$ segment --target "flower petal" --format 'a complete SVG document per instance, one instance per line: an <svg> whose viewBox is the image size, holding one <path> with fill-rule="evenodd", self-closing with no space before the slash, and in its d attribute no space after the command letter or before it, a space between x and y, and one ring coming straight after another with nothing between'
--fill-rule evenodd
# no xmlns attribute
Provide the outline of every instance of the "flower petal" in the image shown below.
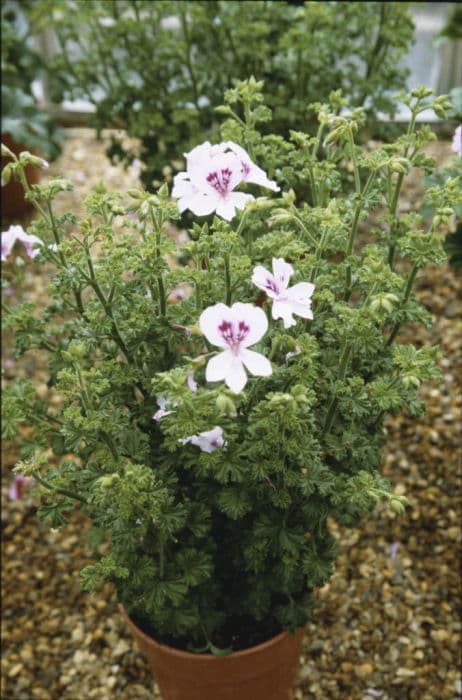
<svg viewBox="0 0 462 700"><path fill-rule="evenodd" d="M227 321L231 322L235 319L231 308L222 303L218 303L205 309L201 314L199 320L199 326L203 334L212 345L224 348L228 348L228 344L224 339L222 334L219 330L219 327L223 321Z"/></svg>
<svg viewBox="0 0 462 700"><path fill-rule="evenodd" d="M280 189L276 182L269 180L265 172L251 160L250 156L244 148L232 141L228 141L223 144L233 152L240 159L243 170L243 180L252 183L268 188L274 191L279 191Z"/></svg>
<svg viewBox="0 0 462 700"><path fill-rule="evenodd" d="M231 352L227 350L211 358L208 363L206 369L206 380L212 382L224 380L231 371L233 362L235 358Z"/></svg>
<svg viewBox="0 0 462 700"><path fill-rule="evenodd" d="M315 287L312 283L305 282L301 282L294 285L288 289L288 295L291 300L296 301L300 303L306 303L311 300Z"/></svg>
<svg viewBox="0 0 462 700"><path fill-rule="evenodd" d="M249 330L245 338L241 343L242 347L248 347L258 342L265 334L268 328L268 320L264 311L260 308L248 303L243 303L237 302L232 305L231 310L236 321L243 321L249 326Z"/></svg>
<svg viewBox="0 0 462 700"><path fill-rule="evenodd" d="M270 361L260 353L246 349L240 350L239 357L249 372L254 375L261 376L268 376L272 374L272 367Z"/></svg>
<svg viewBox="0 0 462 700"><path fill-rule="evenodd" d="M284 328L288 328L296 324L296 322L292 315L293 313L292 305L291 302L274 300L272 307L272 315L273 319L277 319L282 318L284 322Z"/></svg>
<svg viewBox="0 0 462 700"><path fill-rule="evenodd" d="M277 298L279 292L277 283L272 273L262 266L258 265L254 269L251 280L256 286L265 291L268 296L273 299Z"/></svg>
<svg viewBox="0 0 462 700"><path fill-rule="evenodd" d="M275 278L278 283L278 286L280 290L286 289L289 283L290 279L293 274L294 270L291 264L287 263L283 258L273 258L272 261L273 273Z"/></svg>
<svg viewBox="0 0 462 700"><path fill-rule="evenodd" d="M233 360L225 379L227 385L233 392L237 394L241 392L247 382L247 376L242 363L239 358L233 356Z"/></svg>
<svg viewBox="0 0 462 700"><path fill-rule="evenodd" d="M236 209L244 209L248 201L252 200L255 198L251 195L239 192L232 192L224 199L219 199L216 206L216 214L228 221L232 220L236 213Z"/></svg>

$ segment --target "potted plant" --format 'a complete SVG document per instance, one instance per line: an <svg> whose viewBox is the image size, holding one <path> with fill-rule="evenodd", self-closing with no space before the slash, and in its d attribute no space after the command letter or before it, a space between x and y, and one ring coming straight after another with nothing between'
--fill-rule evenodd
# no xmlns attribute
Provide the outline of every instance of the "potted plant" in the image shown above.
<svg viewBox="0 0 462 700"><path fill-rule="evenodd" d="M413 113L407 133L395 142L372 150L355 145L355 136L365 116L362 108L338 117L338 93L330 103L314 105L320 127L315 138L293 131L290 139L258 133L259 123L272 117L262 101L261 84L252 79L227 92L221 143L200 143L186 155L186 170L176 176L171 196L165 184L154 195L139 189L117 194L100 186L87 198L85 219L54 215L54 198L71 184L59 178L33 187L28 195L41 214L28 231L42 241L33 264L48 261L57 267L50 286L51 302L38 318L30 301L8 308L5 327L15 329L17 355L37 347L49 353L50 389L61 397L61 407L38 398L30 381L12 381L3 394L3 435L13 437L24 422L30 428L16 472L36 480L41 502L38 516L55 527L63 526L76 504L86 513L109 549L81 572L84 588L93 589L106 579L115 585L125 618L154 667L164 699L232 698L278 700L289 697L302 631L313 610L313 592L331 576L336 555L329 517L351 527L383 500L401 514L407 503L380 474L384 417L405 410L416 416L425 409L418 392L421 384L438 376L438 349L399 343L399 332L406 323L430 323L430 317L411 290L420 268L445 259L439 230L445 228L461 193L456 178L426 192L435 212L427 228L418 214L400 210L400 192L408 171L416 167L430 173L434 163L422 150L434 136L427 125L416 130L417 114L431 107L440 115L449 105L444 96L433 99L429 90L417 88L406 101ZM196 216L186 244L176 247L167 231L186 208ZM30 157L24 154L11 166L11 174L25 182L22 170ZM306 203L295 205L293 188L308 182ZM179 287L192 289L190 295L171 294ZM346 194L339 184L348 177Z"/></svg>
<svg viewBox="0 0 462 700"><path fill-rule="evenodd" d="M56 126L45 112L39 108L32 91L32 84L38 77L42 68L41 58L30 45L31 38L25 12L27 2L20 8L17 3L5 2L2 7L2 32L3 36L1 53L2 59L2 141L10 151L17 155L27 150L48 159L54 159L60 152L59 142L60 134ZM23 187L13 179L6 186L2 194L2 214L8 216L20 216L29 205L24 198ZM30 185L37 183L40 171L35 167L28 165L24 171ZM2 168L9 162L10 156L2 156Z"/></svg>
<svg viewBox="0 0 462 700"><path fill-rule="evenodd" d="M55 43L57 49L48 66L48 78L52 96L57 103L64 99L86 99L95 106L94 124L99 131L104 128L124 129L133 139L113 137L108 156L129 163L139 157L145 164L142 174L143 185L152 190L154 178L158 186L182 167L182 154L206 139L217 141L219 137L219 121L213 107L221 102L224 89L230 88L244 76L253 75L272 87L266 94L266 102L273 110L272 131L288 136L289 129L317 128L306 106L312 101L325 101L332 90L341 88L352 106L366 106L370 116L379 111L393 115L394 105L389 92L405 88L407 71L399 62L405 56L413 36L414 29L408 3L380 2L354 3L345 2L303 3L298 7L286 2L166 1L130 0L79 2L40 0L31 7L32 22L46 31L48 44Z"/></svg>

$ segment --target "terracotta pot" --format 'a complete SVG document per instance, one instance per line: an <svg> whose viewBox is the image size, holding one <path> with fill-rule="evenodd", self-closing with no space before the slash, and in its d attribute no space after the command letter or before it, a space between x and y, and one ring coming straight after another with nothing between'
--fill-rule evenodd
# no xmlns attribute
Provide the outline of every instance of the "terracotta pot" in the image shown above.
<svg viewBox="0 0 462 700"><path fill-rule="evenodd" d="M11 179L9 183L2 188L1 206L2 216L13 217L20 217L28 210L32 207L31 203L25 200L23 186L18 181ZM2 141L15 155L19 155L20 152L30 150L26 146L18 144L6 133L1 136ZM26 177L29 185L38 184L40 177L40 169L29 165L25 167ZM12 159L7 157L1 157L1 165L2 169Z"/></svg>
<svg viewBox="0 0 462 700"><path fill-rule="evenodd" d="M152 669L164 700L292 700L293 694L292 689L296 675L304 630L300 629L294 635L284 632L266 642L242 651L235 652L226 657L218 657L211 654L194 654L175 649L157 642L142 632L127 615L123 607L119 605L121 614L134 636L141 651L144 655Z"/></svg>

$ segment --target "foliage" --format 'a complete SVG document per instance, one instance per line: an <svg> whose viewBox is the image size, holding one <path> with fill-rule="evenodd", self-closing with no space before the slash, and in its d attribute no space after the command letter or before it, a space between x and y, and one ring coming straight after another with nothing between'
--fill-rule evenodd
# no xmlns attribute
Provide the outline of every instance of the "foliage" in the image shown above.
<svg viewBox="0 0 462 700"><path fill-rule="evenodd" d="M343 117L337 115L338 95L314 108L320 125L315 138L293 130L289 139L259 132L259 123L272 117L262 100L262 84L250 79L227 92L222 138L241 144L281 187L281 194L256 198L229 223L215 216L195 220L187 242L176 248L168 231L180 215L164 184L154 195L138 189L122 195L100 186L86 199L83 219L53 214L53 201L70 184L61 179L34 186L28 195L41 214L29 230L57 248L44 244L34 262L52 262L57 268L50 285L51 303L38 316L31 301L11 307L4 321L15 330L17 356L37 347L49 354L50 388L62 398L61 410L40 400L30 382L14 382L5 390L3 424L9 438L24 424L30 429L18 470L40 482L41 516L56 527L64 523L76 502L105 536L110 550L82 572L84 586L92 590L101 580L112 580L126 609L159 639L190 650L229 648L249 620L265 639L281 629L293 629L307 621L312 609L312 592L332 574L336 548L327 523L331 517L351 527L383 500L400 513L406 502L379 473L384 416L403 411L415 416L425 410L418 391L422 383L436 378L438 349L398 343L398 331L407 323L429 323L430 317L411 290L419 268L445 259L439 228L444 227L461 195L457 180L449 180L427 192L435 213L427 227L418 213L400 213L400 192L405 179L415 166L431 173L434 164L422 149L434 137L427 125L416 129L416 114L429 107L442 115L449 104L421 87L405 100L413 115L407 132L395 142L372 150L356 145L355 138L365 116L360 108ZM205 382L204 368L211 349L197 326L202 310L221 301L260 304L268 311L268 302L250 281L255 264L269 268L275 255L292 261L298 280L314 282L313 320L300 319L289 329L274 319L256 349L272 361L272 376L250 377L245 390L235 395L222 383ZM226 445L207 453L184 439L218 425L223 429ZM192 292L173 304L170 293L181 284ZM152 420L162 396L169 409L160 420ZM305 189L306 202L296 206L293 188ZM11 174L23 180L24 154ZM350 183L346 194L339 190L342 178ZM191 371L199 388L191 387Z"/></svg>
<svg viewBox="0 0 462 700"><path fill-rule="evenodd" d="M444 248L448 257L449 264L458 271L462 271L462 202L454 207L454 212L455 216L448 222L447 231L444 243ZM441 188L448 182L460 182L462 175L462 158L457 154L452 156L449 164L426 176L426 184L428 188ZM421 213L425 218L429 219L435 215L435 209L431 201L426 201L421 208Z"/></svg>
<svg viewBox="0 0 462 700"><path fill-rule="evenodd" d="M27 1L20 3L6 0L2 5L1 19L2 23L1 67L2 75L2 133L8 133L17 144L38 152L53 160L60 152L59 140L60 133L53 121L38 106L32 92L32 82L38 78L43 67L43 63L39 55L31 46L32 40L26 18L33 3Z"/></svg>
<svg viewBox="0 0 462 700"><path fill-rule="evenodd" d="M389 91L405 88L406 70L399 67L399 61L406 53L413 35L413 27L407 3L381 2L308 2L296 7L287 2L239 1L172 1L130 0L106 1L38 0L33 9L33 21L55 30L61 48L50 65L49 81L57 102L64 97L89 99L96 107L96 128L124 128L129 135L141 139L141 151L114 137L109 155L129 162L139 156L147 165L142 175L143 183L151 190L153 177L159 185L168 174L179 167L183 153L201 141L218 138L219 124L213 107L221 101L224 90L252 74L272 86L264 97L273 111L272 132L287 136L290 128L305 130L308 124L315 124L308 109L309 102L326 100L331 90L342 89L353 106L365 105L370 114L379 111L392 114L395 107Z"/></svg>

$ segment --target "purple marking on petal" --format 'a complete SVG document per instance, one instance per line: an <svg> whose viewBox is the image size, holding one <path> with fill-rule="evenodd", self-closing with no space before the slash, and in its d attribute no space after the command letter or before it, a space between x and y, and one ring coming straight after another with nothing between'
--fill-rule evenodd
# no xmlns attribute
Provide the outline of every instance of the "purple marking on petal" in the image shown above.
<svg viewBox="0 0 462 700"><path fill-rule="evenodd" d="M241 163L243 171L243 175L244 179L248 176L250 172L250 168L249 164L244 161L241 161Z"/></svg>
<svg viewBox="0 0 462 700"><path fill-rule="evenodd" d="M237 350L240 344L247 336L250 330L250 326L244 321L239 321L236 329L232 322L225 320L223 320L218 328L224 340L233 350Z"/></svg>
<svg viewBox="0 0 462 700"><path fill-rule="evenodd" d="M230 179L231 181L232 172L230 168L226 167L221 169L220 171L214 171L209 173L206 178L208 183L223 197L226 197L230 190L229 185Z"/></svg>
<svg viewBox="0 0 462 700"><path fill-rule="evenodd" d="M265 288L277 294L279 293L279 289L274 279L268 278L267 278L265 282Z"/></svg>

